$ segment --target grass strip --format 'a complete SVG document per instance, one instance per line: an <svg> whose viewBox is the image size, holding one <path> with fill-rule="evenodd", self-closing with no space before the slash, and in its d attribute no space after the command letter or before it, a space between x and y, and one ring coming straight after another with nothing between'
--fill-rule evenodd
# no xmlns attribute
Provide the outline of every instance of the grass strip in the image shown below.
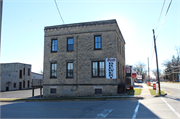
<svg viewBox="0 0 180 119"><path fill-rule="evenodd" d="M153 95L159 95L159 91L158 94L156 94L156 90L150 89L149 90L152 96ZM165 92L161 90L161 94L165 94Z"/></svg>
<svg viewBox="0 0 180 119"><path fill-rule="evenodd" d="M138 89L134 88L133 90L129 90L128 88L127 93L129 95L140 95L142 90L143 89L136 88Z"/></svg>

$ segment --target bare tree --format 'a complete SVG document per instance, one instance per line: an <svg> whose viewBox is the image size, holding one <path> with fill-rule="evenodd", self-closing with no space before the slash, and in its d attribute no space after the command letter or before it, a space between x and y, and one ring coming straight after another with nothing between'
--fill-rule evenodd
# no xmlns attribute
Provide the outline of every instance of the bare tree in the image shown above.
<svg viewBox="0 0 180 119"><path fill-rule="evenodd" d="M138 73L136 74L138 75L142 75L142 78L145 79L145 77L147 74L147 70L145 69L145 65L146 66L144 62L138 61L133 67L134 72Z"/></svg>
<svg viewBox="0 0 180 119"><path fill-rule="evenodd" d="M173 81L171 80L175 81L172 79L176 79L174 80L178 81L178 72L180 72L179 65L180 67L180 47L175 47L176 53L177 51L177 56L173 55L172 59L171 60L167 60L162 64L166 67L164 71L165 73L165 77L170 80Z"/></svg>
<svg viewBox="0 0 180 119"><path fill-rule="evenodd" d="M152 69L154 70L151 70L154 76L157 78L157 69ZM159 76L162 77L162 74L160 68L159 71Z"/></svg>

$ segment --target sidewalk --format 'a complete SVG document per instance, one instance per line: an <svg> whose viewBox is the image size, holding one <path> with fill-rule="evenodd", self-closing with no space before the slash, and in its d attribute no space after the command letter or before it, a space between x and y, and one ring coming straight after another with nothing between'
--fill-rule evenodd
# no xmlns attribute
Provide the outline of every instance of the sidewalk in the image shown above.
<svg viewBox="0 0 180 119"><path fill-rule="evenodd" d="M141 84L143 88L142 89L141 95L140 96L147 98L153 98L155 96L152 96L149 90L149 89L153 87L149 86L148 87L146 83L145 83L143 83Z"/></svg>

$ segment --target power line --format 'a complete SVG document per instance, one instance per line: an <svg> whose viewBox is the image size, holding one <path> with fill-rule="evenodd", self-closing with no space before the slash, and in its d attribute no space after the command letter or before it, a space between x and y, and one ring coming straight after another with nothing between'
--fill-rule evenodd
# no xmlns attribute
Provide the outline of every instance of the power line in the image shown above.
<svg viewBox="0 0 180 119"><path fill-rule="evenodd" d="M64 25L65 23L62 17L59 9L57 4L56 0L54 0L56 5L56 7L58 11L60 17L63 23ZM70 34L73 36L73 34L71 34L69 30L68 31L68 27L67 30L69 33Z"/></svg>
<svg viewBox="0 0 180 119"><path fill-rule="evenodd" d="M172 0L171 0L167 9L166 13L162 22L160 28L156 37L156 41L159 34L160 31L165 19L169 9L171 4Z"/></svg>
<svg viewBox="0 0 180 119"><path fill-rule="evenodd" d="M162 13L165 2L165 0L164 0L163 5L161 9L161 10L157 24L155 30L156 31L160 18Z"/></svg>
<svg viewBox="0 0 180 119"><path fill-rule="evenodd" d="M56 0L54 0L56 5L56 7L58 11L60 17L63 22L64 25L64 21L62 17L59 9L57 4Z"/></svg>

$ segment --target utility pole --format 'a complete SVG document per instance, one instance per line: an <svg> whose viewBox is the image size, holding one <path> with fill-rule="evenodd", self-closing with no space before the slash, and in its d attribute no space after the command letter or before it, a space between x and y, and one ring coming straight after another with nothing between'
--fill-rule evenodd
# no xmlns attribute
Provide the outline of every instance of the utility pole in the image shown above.
<svg viewBox="0 0 180 119"><path fill-rule="evenodd" d="M152 32L153 30L153 35L154 43L154 47L156 55L156 61L157 71L158 85L159 91L159 95L161 95L160 86L159 72L158 63L157 51L156 46L156 42L154 30L153 28Z"/></svg>
<svg viewBox="0 0 180 119"><path fill-rule="evenodd" d="M149 56L148 59L148 80L150 81L149 69Z"/></svg>
<svg viewBox="0 0 180 119"><path fill-rule="evenodd" d="M0 55L1 53L1 33L2 19L2 12L3 8L2 10L3 6L3 0L0 0ZM0 83L1 81L1 67L0 69ZM0 87L0 93L1 91L1 85Z"/></svg>

